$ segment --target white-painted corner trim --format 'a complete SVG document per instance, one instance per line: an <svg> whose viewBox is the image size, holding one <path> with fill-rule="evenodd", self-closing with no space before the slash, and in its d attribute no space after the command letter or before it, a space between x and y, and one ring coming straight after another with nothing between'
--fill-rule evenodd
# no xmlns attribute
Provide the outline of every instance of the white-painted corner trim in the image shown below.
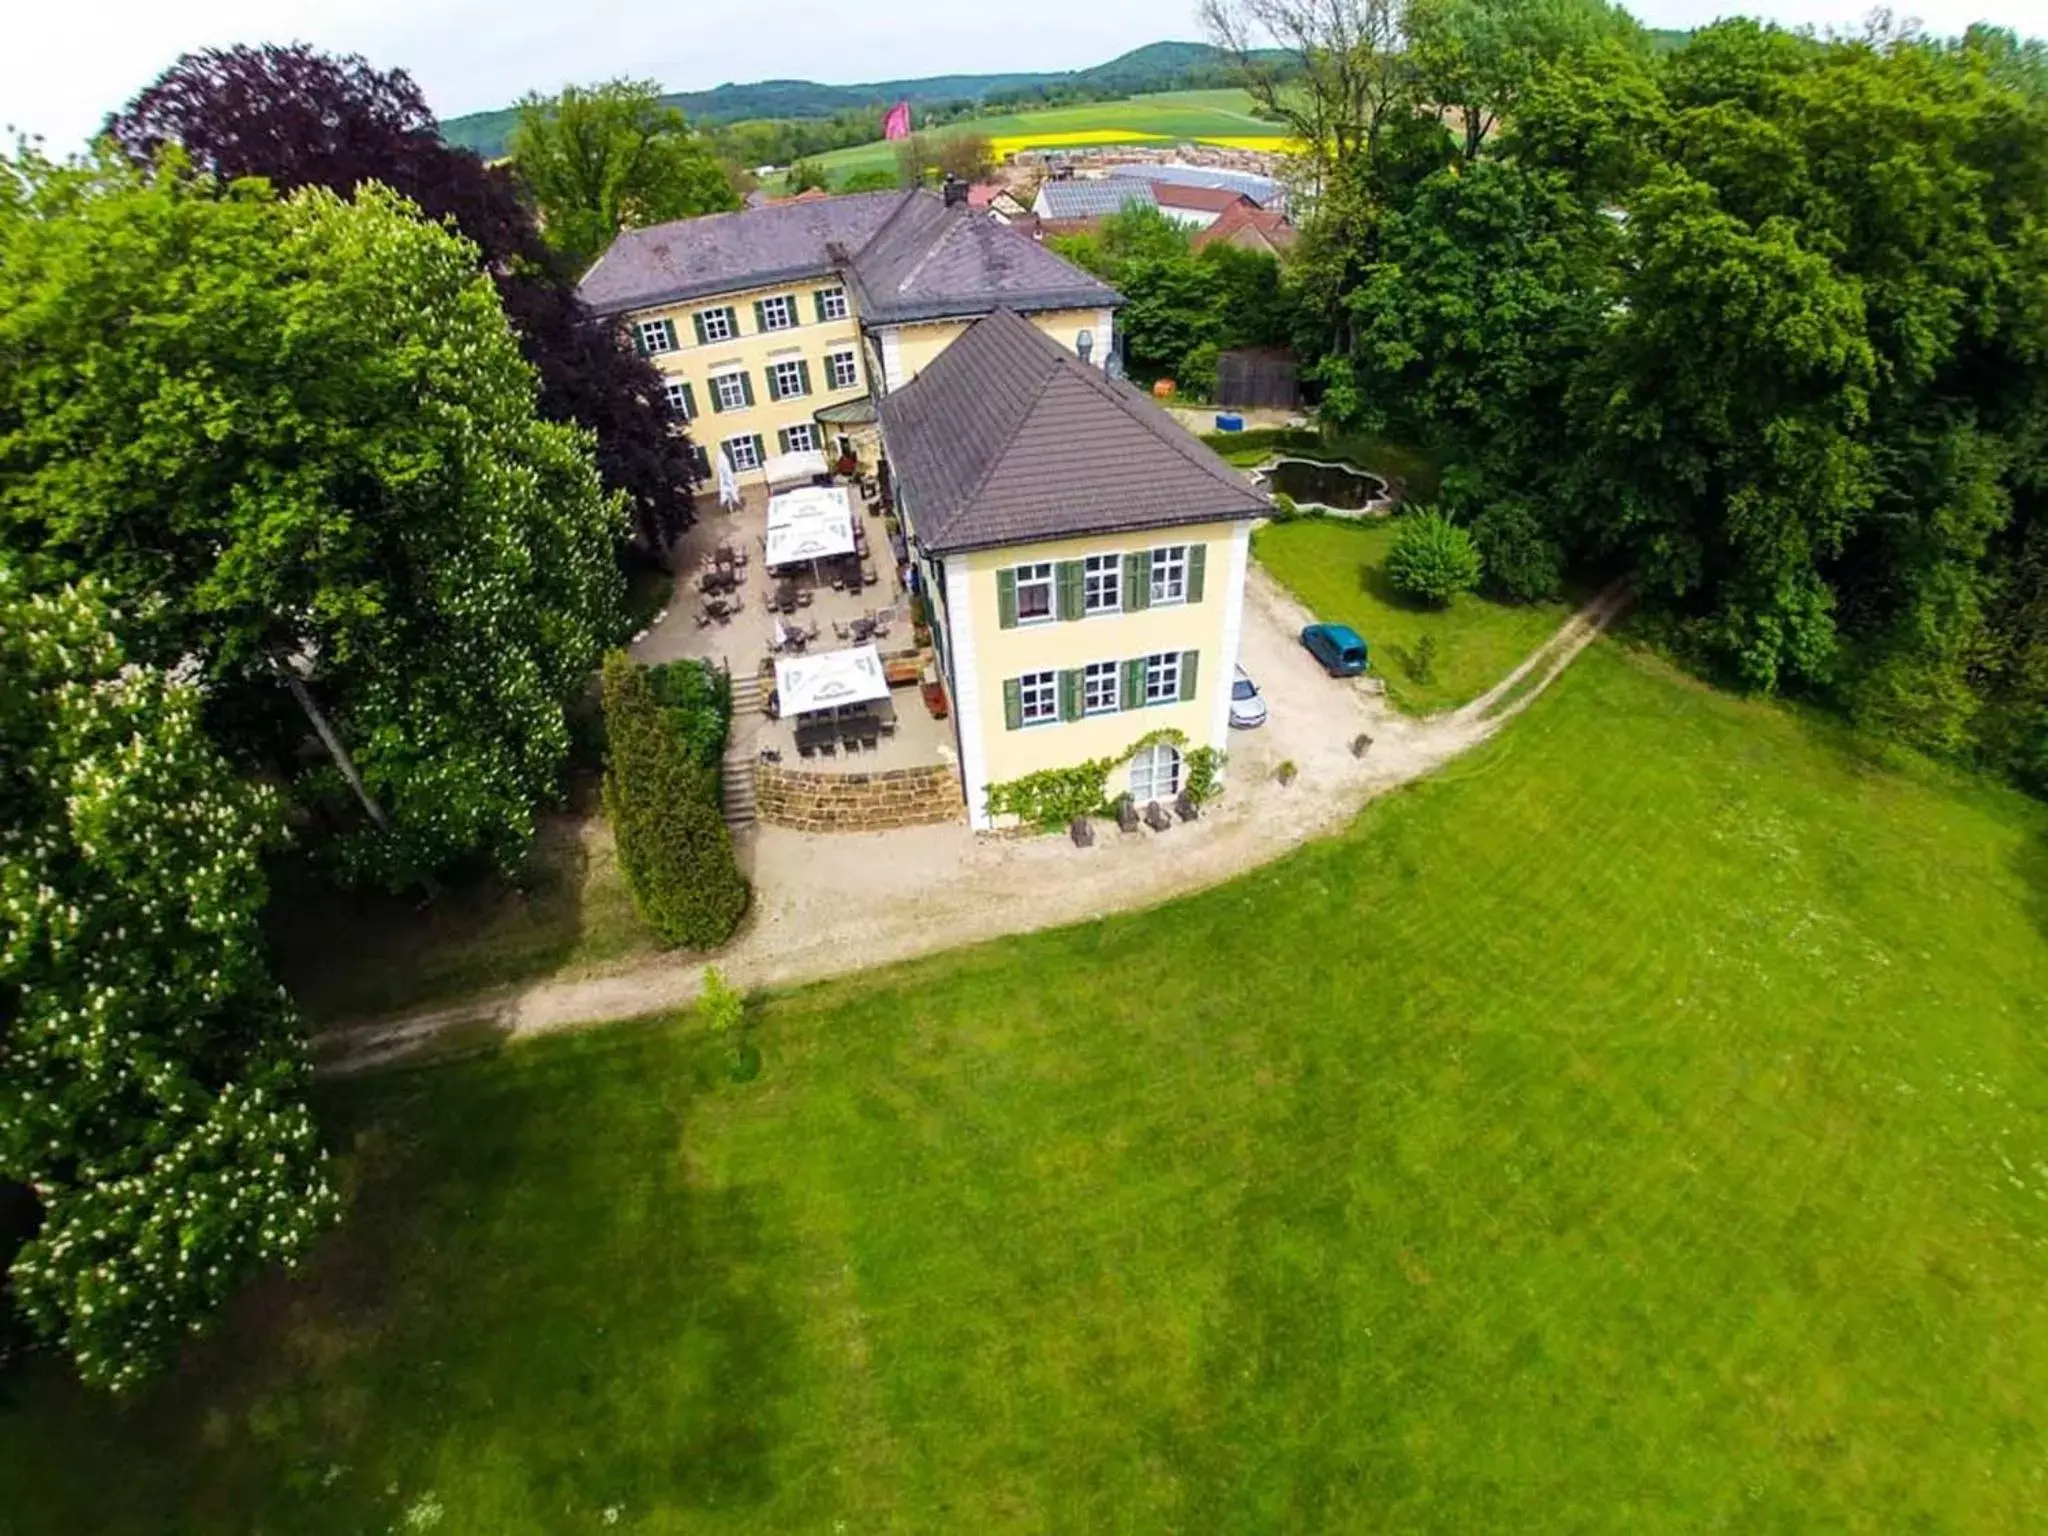
<svg viewBox="0 0 2048 1536"><path fill-rule="evenodd" d="M879 331L884 378L885 391L894 392L905 383L901 353L900 328L888 327Z"/></svg>
<svg viewBox="0 0 2048 1536"><path fill-rule="evenodd" d="M994 824L987 810L987 768L967 560L963 555L946 561L946 618L951 645L953 705L961 751L961 774L971 828L989 831Z"/></svg>
<svg viewBox="0 0 2048 1536"><path fill-rule="evenodd" d="M1096 366L1106 369L1108 361L1114 349L1115 310L1106 308L1099 311L1096 324L1097 352Z"/></svg>
<svg viewBox="0 0 2048 1536"><path fill-rule="evenodd" d="M1218 672L1216 701L1213 709L1212 744L1218 751L1228 752L1230 699L1242 636L1245 588L1251 527L1247 520L1236 524L1229 544L1221 648L1221 665Z"/></svg>

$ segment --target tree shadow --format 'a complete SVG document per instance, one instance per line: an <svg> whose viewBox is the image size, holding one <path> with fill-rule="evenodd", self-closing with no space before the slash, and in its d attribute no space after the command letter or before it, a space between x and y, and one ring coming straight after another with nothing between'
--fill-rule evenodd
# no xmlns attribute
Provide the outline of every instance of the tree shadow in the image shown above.
<svg viewBox="0 0 2048 1536"><path fill-rule="evenodd" d="M156 1530L151 1516L176 1509L196 1527L320 1531L404 1529L407 1510L431 1496L456 1524L495 1508L545 1509L593 1525L614 1505L635 1515L758 1508L776 1496L775 1455L793 1423L789 1402L798 1343L784 1282L792 1239L778 1234L769 1186L718 1182L677 1151L698 1114L727 1089L716 1045L657 1025L627 1026L472 1063L320 1084L315 1099L346 1203L343 1219L294 1274L271 1273L244 1287L172 1371L123 1403L80 1387L61 1361L47 1355L22 1375L16 1404L0 1404L0 1425L36 1472L32 1530Z"/></svg>
<svg viewBox="0 0 2048 1536"><path fill-rule="evenodd" d="M2024 887L2023 899L2029 916L2043 938L2048 940L2048 830L2036 832L2022 842L2013 857L2013 866Z"/></svg>
<svg viewBox="0 0 2048 1536"><path fill-rule="evenodd" d="M1446 611L1442 606L1403 590L1395 585L1387 574L1383 565L1361 563L1359 570L1359 585L1362 592L1384 606L1395 610L1420 616L1438 615Z"/></svg>
<svg viewBox="0 0 2048 1536"><path fill-rule="evenodd" d="M485 871L449 883L430 901L418 891L343 890L302 855L279 859L271 867L272 896L264 916L274 970L309 1019L317 1024L365 1018L551 973L565 964L585 934L585 896L593 871L587 829L593 808L582 804L538 817L534 848L518 882Z"/></svg>

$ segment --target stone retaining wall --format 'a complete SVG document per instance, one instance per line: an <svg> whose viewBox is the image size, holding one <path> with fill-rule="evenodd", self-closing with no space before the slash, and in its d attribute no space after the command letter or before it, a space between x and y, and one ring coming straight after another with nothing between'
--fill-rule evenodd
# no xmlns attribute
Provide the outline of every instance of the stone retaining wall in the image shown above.
<svg viewBox="0 0 2048 1536"><path fill-rule="evenodd" d="M755 765L756 813L762 822L813 832L849 832L879 830L959 820L964 814L964 796L956 769L948 764L870 772L826 773L790 768L763 761Z"/></svg>

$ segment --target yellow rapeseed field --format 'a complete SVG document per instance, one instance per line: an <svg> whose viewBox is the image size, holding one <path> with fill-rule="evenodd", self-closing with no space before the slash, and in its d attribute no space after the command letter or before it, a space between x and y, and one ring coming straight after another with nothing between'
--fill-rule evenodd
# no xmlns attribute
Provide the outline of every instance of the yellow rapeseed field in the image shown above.
<svg viewBox="0 0 2048 1536"><path fill-rule="evenodd" d="M1082 130L993 137L990 141L993 151L1000 157L1007 157L1021 149L1168 142L1167 136L1144 131L1111 129Z"/></svg>

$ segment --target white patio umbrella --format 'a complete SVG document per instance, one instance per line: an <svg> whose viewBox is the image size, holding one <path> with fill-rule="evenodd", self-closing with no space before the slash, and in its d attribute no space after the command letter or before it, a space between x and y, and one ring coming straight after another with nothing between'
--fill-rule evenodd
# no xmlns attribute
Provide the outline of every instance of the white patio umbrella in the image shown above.
<svg viewBox="0 0 2048 1536"><path fill-rule="evenodd" d="M765 563L774 567L850 553L856 549L855 524L850 493L844 487L809 487L770 496L766 526Z"/></svg>
<svg viewBox="0 0 2048 1536"><path fill-rule="evenodd" d="M823 452L815 450L800 450L768 457L763 466L764 478L770 487L794 483L807 484L828 471Z"/></svg>
<svg viewBox="0 0 2048 1536"><path fill-rule="evenodd" d="M790 716L889 698L889 690L876 646L869 644L856 647L775 661L776 685L782 714Z"/></svg>

